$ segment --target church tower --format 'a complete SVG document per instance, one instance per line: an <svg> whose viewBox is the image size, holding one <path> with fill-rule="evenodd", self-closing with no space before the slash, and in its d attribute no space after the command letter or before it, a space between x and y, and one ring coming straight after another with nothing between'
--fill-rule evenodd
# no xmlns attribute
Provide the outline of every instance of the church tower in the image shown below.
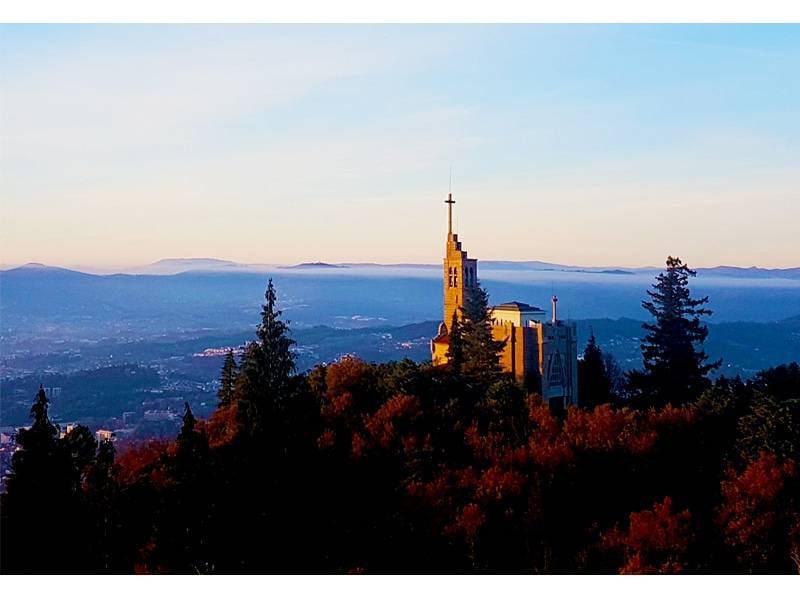
<svg viewBox="0 0 800 600"><path fill-rule="evenodd" d="M561 412L578 401L577 377L577 331L575 323L559 320L557 314L557 299L554 295L552 320L548 322L542 309L520 302L508 302L493 307L489 315L493 340L504 342L498 357L499 366L521 383L539 392L544 400L553 410ZM443 366L449 362L450 330L454 314L463 319L461 311L470 292L478 286L477 259L469 258L453 230L452 214L454 201L451 192L445 202L448 206L448 228L443 266L443 280L444 312L437 334L430 342L431 361L434 366Z"/></svg>
<svg viewBox="0 0 800 600"><path fill-rule="evenodd" d="M477 285L477 259L469 259L466 251L462 249L457 234L453 233L452 220L452 212L454 201L450 192L446 201L448 208L448 229L445 253L443 263L443 279L444 303L443 323L446 331L451 325L454 312L461 318L460 309L464 307L465 295Z"/></svg>

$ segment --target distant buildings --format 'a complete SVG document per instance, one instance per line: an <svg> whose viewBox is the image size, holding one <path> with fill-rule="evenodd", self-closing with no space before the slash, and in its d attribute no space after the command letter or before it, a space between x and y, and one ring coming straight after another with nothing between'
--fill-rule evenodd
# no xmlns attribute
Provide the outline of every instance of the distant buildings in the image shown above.
<svg viewBox="0 0 800 600"><path fill-rule="evenodd" d="M194 353L192 356L198 358L219 357L223 357L229 353L227 352L233 352L234 355L239 356L243 355L245 351L245 344L235 347L228 346L216 348L207 348L199 352Z"/></svg>
<svg viewBox="0 0 800 600"><path fill-rule="evenodd" d="M560 321L557 316L557 298L553 295L551 319L547 319L544 310L521 302L508 302L491 308L492 332L494 339L506 342L500 357L500 364L505 371L513 374L516 380L540 392L544 400L554 409L562 409L577 404L577 335L575 323ZM443 268L444 315L437 335L431 342L431 354L434 365L446 364L449 345L449 328L455 315L460 319L466 296L478 287L477 260L469 257L452 229L452 207L455 202L450 193L446 202L448 206L448 230Z"/></svg>
<svg viewBox="0 0 800 600"><path fill-rule="evenodd" d="M109 430L105 429L98 429L95 433L96 440L99 442L113 441L115 437L114 431Z"/></svg>
<svg viewBox="0 0 800 600"><path fill-rule="evenodd" d="M12 458L15 451L17 450L16 437L18 431L18 427L11 427L5 426L0 428L0 493L4 493L6 488L6 481L11 472Z"/></svg>

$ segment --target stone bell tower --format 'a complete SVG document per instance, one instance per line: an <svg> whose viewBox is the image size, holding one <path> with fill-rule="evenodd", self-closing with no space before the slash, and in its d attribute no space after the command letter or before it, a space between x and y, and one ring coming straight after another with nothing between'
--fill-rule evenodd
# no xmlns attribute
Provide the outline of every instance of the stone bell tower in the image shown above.
<svg viewBox="0 0 800 600"><path fill-rule="evenodd" d="M445 253L443 263L443 277L444 305L443 323L446 331L450 327L454 313L461 317L460 310L464 304L465 294L477 285L477 259L468 258L467 252L462 249L457 234L453 233L452 220L452 212L454 201L451 192L445 202L448 206L448 229Z"/></svg>

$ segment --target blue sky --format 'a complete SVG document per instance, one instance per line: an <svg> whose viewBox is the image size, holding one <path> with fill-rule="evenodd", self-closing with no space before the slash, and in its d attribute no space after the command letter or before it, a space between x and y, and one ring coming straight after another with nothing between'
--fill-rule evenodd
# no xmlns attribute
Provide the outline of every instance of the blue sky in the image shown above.
<svg viewBox="0 0 800 600"><path fill-rule="evenodd" d="M213 256L247 262L288 263L311 261L435 262L442 253L448 172L452 167L458 229L470 253L484 259L534 259L592 266L661 264L666 254L678 254L692 265L800 266L800 26L545 26L259 26L0 26L0 30L1 263L14 264L33 261L70 266L122 267L174 256Z"/></svg>

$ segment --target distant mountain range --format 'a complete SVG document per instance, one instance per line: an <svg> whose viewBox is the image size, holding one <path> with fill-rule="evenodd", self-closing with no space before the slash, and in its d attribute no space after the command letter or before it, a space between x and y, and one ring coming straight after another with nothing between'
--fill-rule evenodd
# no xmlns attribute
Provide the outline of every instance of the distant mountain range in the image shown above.
<svg viewBox="0 0 800 600"><path fill-rule="evenodd" d="M128 273L143 274L174 274L180 272L195 270L214 270L239 268L241 265L233 261L211 258L165 258L144 267L127 270Z"/></svg>
<svg viewBox="0 0 800 600"><path fill-rule="evenodd" d="M339 263L317 262L307 262L294 265L283 265L264 263L244 263L214 258L166 258L144 266L125 269L117 274L146 275L172 275L191 271L210 272L245 272L260 273L273 271L277 269L338 269L352 267L420 269L439 269L441 264L409 263L394 263L390 264L355 262ZM552 271L622 275L629 275L639 273L655 273L661 271L662 267L591 267L534 261L517 261L481 260L480 269L491 270L528 271ZM697 272L702 275L732 277L748 279L760 279L777 278L800 279L800 267L775 269L756 267L740 267L723 265L709 268L697 268ZM29 263L20 267L6 268L6 272L15 269L78 271L34 263Z"/></svg>
<svg viewBox="0 0 800 600"><path fill-rule="evenodd" d="M308 262L302 263L296 265L279 267L286 269L312 269L316 268L323 269L337 269L348 268L348 265L340 264L333 264L322 262Z"/></svg>

